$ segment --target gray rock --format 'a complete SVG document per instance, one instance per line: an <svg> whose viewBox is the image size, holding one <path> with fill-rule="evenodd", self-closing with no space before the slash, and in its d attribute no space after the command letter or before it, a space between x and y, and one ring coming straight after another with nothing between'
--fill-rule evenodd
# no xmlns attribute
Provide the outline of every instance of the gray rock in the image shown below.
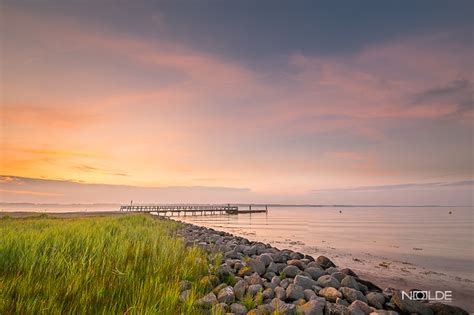
<svg viewBox="0 0 474 315"><path fill-rule="evenodd" d="M371 313L372 311L371 307L365 303L359 300L355 300L357 301L352 302L350 306L348 307L351 312L352 313L357 314L361 313L356 310L360 310L362 313L363 314L367 315Z"/></svg>
<svg viewBox="0 0 474 315"><path fill-rule="evenodd" d="M326 269L326 273L330 274L332 275L333 273L340 272L340 270L336 267L330 267Z"/></svg>
<svg viewBox="0 0 474 315"><path fill-rule="evenodd" d="M253 273L251 276L245 277L245 281L247 281L249 285L258 284L262 284L263 282L259 275L257 273Z"/></svg>
<svg viewBox="0 0 474 315"><path fill-rule="evenodd" d="M468 312L460 308L453 305L450 305L438 303L431 303L427 305L435 314L444 315L468 315Z"/></svg>
<svg viewBox="0 0 474 315"><path fill-rule="evenodd" d="M235 295L233 287L229 286L226 287L220 290L217 296L218 302L221 303L231 304L232 303L235 301Z"/></svg>
<svg viewBox="0 0 474 315"><path fill-rule="evenodd" d="M341 287L340 290L344 296L346 300L350 303L351 303L357 300L360 300L366 303L368 302L368 301L364 294L361 292L352 288L346 287Z"/></svg>
<svg viewBox="0 0 474 315"><path fill-rule="evenodd" d="M311 300L306 303L300 306L299 311L304 315L322 315L324 314L325 302L321 302L316 300Z"/></svg>
<svg viewBox="0 0 474 315"><path fill-rule="evenodd" d="M275 298L270 303L274 310L280 314L291 315L296 315L297 313L296 306L293 304L288 304L283 302L282 300Z"/></svg>
<svg viewBox="0 0 474 315"><path fill-rule="evenodd" d="M230 308L232 313L234 313L236 315L246 315L248 311L246 307L244 305L237 303L233 303Z"/></svg>
<svg viewBox="0 0 474 315"><path fill-rule="evenodd" d="M261 260L257 259L251 259L247 262L247 266L251 268L254 271L258 273L258 275L263 275L266 271L265 265Z"/></svg>
<svg viewBox="0 0 474 315"><path fill-rule="evenodd" d="M358 278L358 276L354 271L349 268L342 268L344 269L339 270L343 273L347 275L354 276L352 277Z"/></svg>
<svg viewBox="0 0 474 315"><path fill-rule="evenodd" d="M336 302L337 298L342 298L342 293L333 287L325 287L318 292L319 295L323 297L327 300L331 302Z"/></svg>
<svg viewBox="0 0 474 315"><path fill-rule="evenodd" d="M337 298L336 300L336 304L347 306L349 306L349 303L345 300L341 298Z"/></svg>
<svg viewBox="0 0 474 315"><path fill-rule="evenodd" d="M271 281L271 279L275 276L277 275L273 272L267 272L263 275L263 279L264 278L270 281Z"/></svg>
<svg viewBox="0 0 474 315"><path fill-rule="evenodd" d="M294 284L301 286L304 289L310 289L313 287L311 286L317 285L316 280L315 282L312 278L300 275L297 275L294 279Z"/></svg>
<svg viewBox="0 0 474 315"><path fill-rule="evenodd" d="M233 276L234 275L234 271L230 266L225 263L218 267L217 274L221 280L224 279L229 276Z"/></svg>
<svg viewBox="0 0 474 315"><path fill-rule="evenodd" d="M326 269L332 267L336 267L336 266L330 259L325 256L320 255L316 260L316 263L321 267L324 269Z"/></svg>
<svg viewBox="0 0 474 315"><path fill-rule="evenodd" d="M275 297L281 300L286 300L286 290L282 287L279 286L274 289L275 295Z"/></svg>
<svg viewBox="0 0 474 315"><path fill-rule="evenodd" d="M407 299L407 298L403 299L400 291L396 291L393 295L391 301L396 305L398 309L405 313L416 313L422 315L433 315L433 311L427 306L417 301Z"/></svg>
<svg viewBox="0 0 474 315"><path fill-rule="evenodd" d="M351 312L350 311L347 306L342 305L338 304L335 304L328 302L326 304L326 315L350 315Z"/></svg>
<svg viewBox="0 0 474 315"><path fill-rule="evenodd" d="M215 304L217 304L217 298L213 292L210 293L199 299L195 302L197 306L206 308L210 308Z"/></svg>
<svg viewBox="0 0 474 315"><path fill-rule="evenodd" d="M372 306L377 309L382 309L384 304L385 304L385 298L383 294L378 292L371 292L366 295L368 302L368 304Z"/></svg>
<svg viewBox="0 0 474 315"><path fill-rule="evenodd" d="M342 279L341 284L342 287L347 287L352 288L358 290L359 290L359 286L357 282L354 277L350 276L346 276Z"/></svg>
<svg viewBox="0 0 474 315"><path fill-rule="evenodd" d="M268 266L267 268L267 272L272 272L277 273L279 272L278 265L272 261Z"/></svg>
<svg viewBox="0 0 474 315"><path fill-rule="evenodd" d="M280 283L280 286L286 289L287 288L290 283L291 285L290 279L286 278L287 279L283 279Z"/></svg>
<svg viewBox="0 0 474 315"><path fill-rule="evenodd" d="M285 275L287 277L293 278L297 275L300 270L297 266L291 265L289 265L282 270L282 271Z"/></svg>
<svg viewBox="0 0 474 315"><path fill-rule="evenodd" d="M259 260L263 263L264 263L265 267L268 267L273 261L273 260L272 256L268 253L263 253L263 254L259 256Z"/></svg>
<svg viewBox="0 0 474 315"><path fill-rule="evenodd" d="M311 289L305 289L304 292L304 297L306 301L313 300L311 299L316 299L317 296L315 292Z"/></svg>
<svg viewBox="0 0 474 315"><path fill-rule="evenodd" d="M262 296L263 300L265 300L270 299L270 300L274 298L275 296L274 290L272 288L268 288L266 289L262 292Z"/></svg>
<svg viewBox="0 0 474 315"><path fill-rule="evenodd" d="M335 272L330 275L335 278L340 282L344 279L345 276L346 278L346 275L341 272Z"/></svg>
<svg viewBox="0 0 474 315"><path fill-rule="evenodd" d="M228 305L224 303L217 303L219 304L215 304L212 308L212 314L226 314L226 313L228 309Z"/></svg>
<svg viewBox="0 0 474 315"><path fill-rule="evenodd" d="M297 300L304 298L304 288L296 284L290 284L286 290L286 295L288 300L292 301Z"/></svg>
<svg viewBox="0 0 474 315"><path fill-rule="evenodd" d="M234 292L237 299L241 300L244 296L248 287L249 286L247 282L243 280L241 280L237 282L234 287Z"/></svg>
<svg viewBox="0 0 474 315"><path fill-rule="evenodd" d="M325 271L319 267L307 267L305 270L306 273L310 274L313 280L317 280L320 277L325 274Z"/></svg>
<svg viewBox="0 0 474 315"><path fill-rule="evenodd" d="M189 289L187 290L185 290L180 293L179 298L180 301L183 302L188 299L190 292L191 294L191 290Z"/></svg>
<svg viewBox="0 0 474 315"><path fill-rule="evenodd" d="M271 280L272 287L273 289L281 283L281 281L280 277L276 276L274 276Z"/></svg>
<svg viewBox="0 0 474 315"><path fill-rule="evenodd" d="M339 281L330 275L322 275L317 281L317 285L321 286L322 287L330 287L339 288L340 286L340 285Z"/></svg>
<svg viewBox="0 0 474 315"><path fill-rule="evenodd" d="M292 259L292 260L287 261L288 266L289 265L298 267L300 270L304 270L305 265L304 264L301 260L296 259Z"/></svg>
<svg viewBox="0 0 474 315"><path fill-rule="evenodd" d="M255 296L255 295L263 290L263 289L262 285L258 284L253 284L255 285L250 285L247 290L247 293L251 295L251 296Z"/></svg>
<svg viewBox="0 0 474 315"><path fill-rule="evenodd" d="M257 247L255 246L245 246L245 247L242 252L243 252L243 254L249 257L257 254Z"/></svg>

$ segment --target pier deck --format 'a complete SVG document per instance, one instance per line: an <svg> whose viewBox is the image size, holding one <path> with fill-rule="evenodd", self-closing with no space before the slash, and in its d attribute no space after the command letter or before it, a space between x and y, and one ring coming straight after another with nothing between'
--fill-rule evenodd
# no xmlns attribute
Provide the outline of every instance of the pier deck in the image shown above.
<svg viewBox="0 0 474 315"><path fill-rule="evenodd" d="M237 206L228 204L226 205L123 205L120 207L120 211L131 212L136 212L157 213L158 215L171 216L185 216L189 215L193 216L200 215L231 215L261 213L268 213L268 206L253 206L252 210L252 205L246 206L242 209Z"/></svg>

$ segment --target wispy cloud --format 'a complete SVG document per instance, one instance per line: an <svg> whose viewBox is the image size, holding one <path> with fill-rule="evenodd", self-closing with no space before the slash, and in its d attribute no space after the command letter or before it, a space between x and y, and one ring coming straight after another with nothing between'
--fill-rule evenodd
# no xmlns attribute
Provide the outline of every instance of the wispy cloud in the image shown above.
<svg viewBox="0 0 474 315"><path fill-rule="evenodd" d="M453 187L458 187L463 186L470 187L474 186L474 180L463 180L465 181L445 182L439 182L417 183L411 183L399 184L387 185L365 186L343 188L325 189L317 189L311 191L313 192L360 192L381 191L404 190L430 189L434 188Z"/></svg>

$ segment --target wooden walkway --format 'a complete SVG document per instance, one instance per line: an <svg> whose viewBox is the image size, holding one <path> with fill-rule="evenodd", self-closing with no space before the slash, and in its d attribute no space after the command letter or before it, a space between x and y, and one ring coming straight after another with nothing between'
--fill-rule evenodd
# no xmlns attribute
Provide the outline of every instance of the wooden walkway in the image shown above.
<svg viewBox="0 0 474 315"><path fill-rule="evenodd" d="M246 206L242 209L237 206L228 204L226 205L123 205L120 207L120 211L131 212L136 212L157 213L158 215L171 216L185 216L189 215L193 216L200 215L229 215L261 213L268 213L268 206L253 206L252 210L252 205Z"/></svg>

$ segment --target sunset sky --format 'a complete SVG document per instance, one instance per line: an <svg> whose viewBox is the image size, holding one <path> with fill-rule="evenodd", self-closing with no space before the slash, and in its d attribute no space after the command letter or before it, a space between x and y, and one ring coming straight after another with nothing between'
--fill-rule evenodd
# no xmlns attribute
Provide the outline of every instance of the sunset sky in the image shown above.
<svg viewBox="0 0 474 315"><path fill-rule="evenodd" d="M51 1L2 1L0 17L1 49L0 94L1 98L0 199L4 202L129 202L219 202L395 204L434 204L471 205L473 196L473 163L474 1L220 1L90 1Z"/></svg>

